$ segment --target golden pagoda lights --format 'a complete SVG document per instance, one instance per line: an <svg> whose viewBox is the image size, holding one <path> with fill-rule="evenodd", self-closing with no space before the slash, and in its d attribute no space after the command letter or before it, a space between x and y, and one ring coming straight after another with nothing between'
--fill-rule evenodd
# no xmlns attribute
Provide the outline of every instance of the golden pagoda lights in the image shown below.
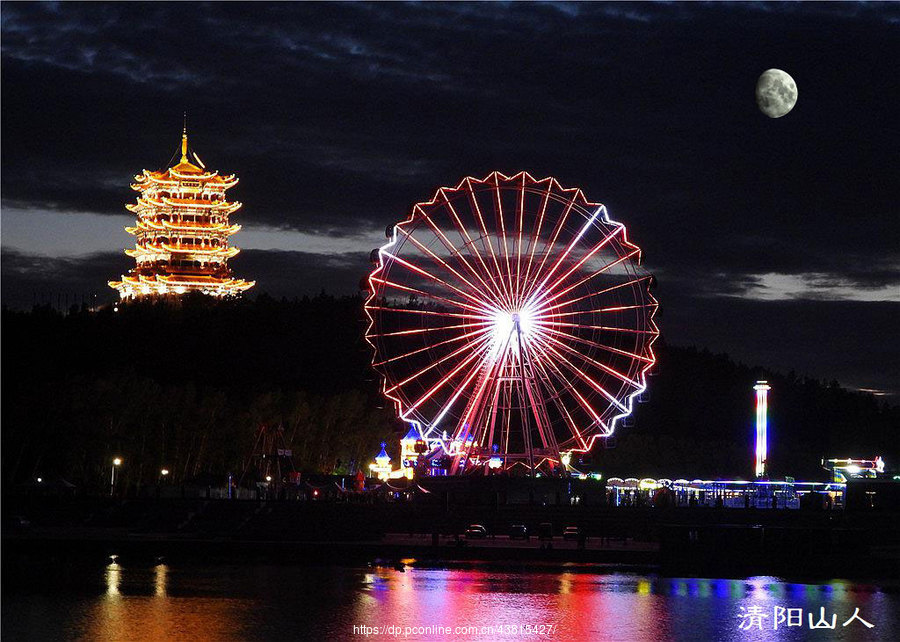
<svg viewBox="0 0 900 642"><path fill-rule="evenodd" d="M143 170L130 187L140 193L136 203L125 206L137 216L136 225L124 228L136 238L135 247L124 251L136 260L136 266L119 281L110 281L109 285L118 291L122 300L152 296L176 296L193 291L217 297L237 295L253 286L255 282L234 278L226 262L238 253L239 249L228 244L229 237L237 232L242 226L230 224L228 217L241 207L241 203L227 201L225 191L238 183L236 175L220 175L215 171L207 171L199 157L189 149L186 128L182 136L180 162L164 171Z"/></svg>

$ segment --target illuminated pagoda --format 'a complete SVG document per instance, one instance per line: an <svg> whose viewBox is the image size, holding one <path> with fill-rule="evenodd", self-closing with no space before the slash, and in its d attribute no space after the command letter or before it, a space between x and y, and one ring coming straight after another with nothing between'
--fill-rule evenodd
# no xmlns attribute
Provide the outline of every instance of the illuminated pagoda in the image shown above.
<svg viewBox="0 0 900 642"><path fill-rule="evenodd" d="M189 149L185 126L182 137L180 162L164 171L143 170L130 187L140 193L136 203L125 206L138 217L135 226L124 229L136 237L135 247L124 251L136 260L136 266L119 281L110 281L109 285L118 291L122 300L151 296L176 296L192 291L218 297L237 295L253 286L256 282L233 278L226 261L238 254L239 249L228 244L228 238L242 227L229 223L229 216L241 207L241 203L227 201L225 191L238 183L236 175L220 175L215 171L208 171L198 156Z"/></svg>

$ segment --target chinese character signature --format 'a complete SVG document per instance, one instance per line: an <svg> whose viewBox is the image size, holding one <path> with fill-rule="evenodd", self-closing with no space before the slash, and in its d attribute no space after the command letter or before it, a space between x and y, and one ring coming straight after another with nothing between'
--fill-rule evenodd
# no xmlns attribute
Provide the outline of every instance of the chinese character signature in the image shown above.
<svg viewBox="0 0 900 642"><path fill-rule="evenodd" d="M748 607L740 607L741 612L736 616L741 619L739 630L748 630L754 628L762 631L767 624L764 620L771 618L772 629L776 631L780 627L803 627L803 608L786 608L782 606L774 606L771 616L760 607L755 605ZM837 613L832 613L829 619L826 615L825 607L820 607L818 619L814 621L814 613L810 611L807 618L808 627L810 630L817 629L833 629L837 627L838 617ZM858 607L856 607L853 614L840 626L846 627L856 620L867 628L874 628L875 625L867 621L860 616Z"/></svg>

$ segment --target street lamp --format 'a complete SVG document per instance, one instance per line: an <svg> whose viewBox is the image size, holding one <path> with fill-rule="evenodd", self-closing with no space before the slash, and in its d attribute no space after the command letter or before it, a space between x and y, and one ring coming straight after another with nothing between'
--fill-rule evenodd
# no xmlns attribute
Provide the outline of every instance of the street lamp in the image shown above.
<svg viewBox="0 0 900 642"><path fill-rule="evenodd" d="M160 474L164 477L165 477L169 474L169 470L165 468L163 468L162 470L161 468Z"/></svg>
<svg viewBox="0 0 900 642"><path fill-rule="evenodd" d="M116 471L118 467L122 465L122 460L119 456L112 459L111 475L111 479L110 496L114 495L115 482L116 478Z"/></svg>

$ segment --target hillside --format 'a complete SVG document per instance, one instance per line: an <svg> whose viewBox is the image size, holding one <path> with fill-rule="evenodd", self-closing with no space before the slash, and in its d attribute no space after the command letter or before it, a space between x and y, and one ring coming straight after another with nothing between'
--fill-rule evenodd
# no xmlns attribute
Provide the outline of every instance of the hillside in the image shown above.
<svg viewBox="0 0 900 642"><path fill-rule="evenodd" d="M57 474L77 484L100 489L107 483L109 457L119 453L132 465L122 468L126 484L154 483L160 467L169 467L175 480L240 471L259 423L283 424L298 465L306 471L344 471L351 462L367 464L383 438L393 445L404 429L379 397L377 379L369 367L370 352L362 337L364 324L360 298L322 296L281 302L263 295L254 300L212 303L188 298L181 305L137 304L95 312L76 311L65 317L44 308L27 313L2 311L2 459L4 483L19 482L38 474ZM771 381L770 464L773 476L820 477L819 458L826 456L884 456L889 464L897 461L900 408L879 403L874 397L790 373L778 373L734 363L730 358L689 347L675 347L659 342L657 374L651 378L647 403L638 405L633 426L620 427L613 448L598 450L583 463L608 475L688 477L748 476L752 473L753 382L761 377Z"/></svg>

